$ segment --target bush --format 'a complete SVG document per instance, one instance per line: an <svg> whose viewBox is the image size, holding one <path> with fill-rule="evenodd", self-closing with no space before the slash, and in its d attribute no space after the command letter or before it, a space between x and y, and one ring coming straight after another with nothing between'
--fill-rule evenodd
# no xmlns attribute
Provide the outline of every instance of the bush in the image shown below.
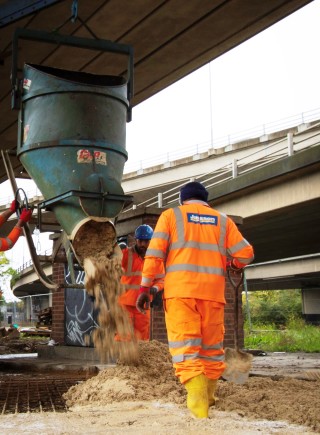
<svg viewBox="0 0 320 435"><path fill-rule="evenodd" d="M302 305L301 290L275 290L273 291L263 291L251 292L249 295L249 302L248 302L250 313L250 318L252 323L263 324L274 324L278 327L283 326L285 327L291 318L302 319ZM248 314L245 309L244 316L246 322L248 319ZM246 301L244 301L242 306L246 307Z"/></svg>
<svg viewBox="0 0 320 435"><path fill-rule="evenodd" d="M245 325L245 348L252 349L258 349L271 352L320 352L320 327L306 324L302 319L291 318L287 325L287 327L282 329L277 329L275 324L254 324L250 332L247 323Z"/></svg>
<svg viewBox="0 0 320 435"><path fill-rule="evenodd" d="M251 349L258 349L271 352L320 352L320 327L306 324L302 316L302 302L300 290L279 290L275 291L259 291L250 293L249 298L250 325L248 314L246 308L246 301L243 301L245 325L244 324L245 336L245 347Z"/></svg>

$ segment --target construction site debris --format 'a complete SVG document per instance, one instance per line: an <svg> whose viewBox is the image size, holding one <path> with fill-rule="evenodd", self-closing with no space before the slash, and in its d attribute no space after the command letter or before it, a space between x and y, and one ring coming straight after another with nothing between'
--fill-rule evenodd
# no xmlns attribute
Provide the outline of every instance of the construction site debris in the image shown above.
<svg viewBox="0 0 320 435"><path fill-rule="evenodd" d="M89 406L94 407L103 406L105 411L118 402L125 402L123 409L131 402L147 403L154 402L161 403L168 408L168 415L174 412L169 403L185 408L186 393L184 388L175 377L172 366L171 359L167 346L157 341L139 342L139 360L137 366L131 367L119 362L116 367L103 370L96 376L81 384L73 386L63 395L69 408L79 410L81 406ZM218 411L233 412L245 419L289 422L290 424L303 425L311 431L320 432L320 416L318 410L320 406L320 397L319 392L320 380L306 381L290 378L250 376L245 385L238 385L220 380L218 384L217 395L219 399L214 409L209 411L212 417ZM170 426L171 433L178 433ZM289 430L286 434L295 433ZM134 419L134 412L130 415ZM265 433L279 433L274 431ZM226 413L223 418L228 418Z"/></svg>
<svg viewBox="0 0 320 435"><path fill-rule="evenodd" d="M18 329L11 325L10 326L9 328L3 327L0 328L0 337L4 337L9 340L18 338L20 337L20 333Z"/></svg>
<svg viewBox="0 0 320 435"><path fill-rule="evenodd" d="M38 315L38 321L36 325L37 329L38 328L42 326L51 326L52 324L52 307L47 307L39 312Z"/></svg>
<svg viewBox="0 0 320 435"><path fill-rule="evenodd" d="M60 371L58 372L46 372L44 373L38 372L35 377L34 373L10 373L2 374L0 371L0 412L2 416L6 414L28 413L33 412L40 413L48 411L59 412L66 411L65 401L61 395L76 383L83 381L94 375L87 372L74 372L68 371L66 372Z"/></svg>
<svg viewBox="0 0 320 435"><path fill-rule="evenodd" d="M38 345L46 345L49 341L45 339L41 340L37 339L30 339L14 338L10 339L8 335L8 337L4 337L0 338L0 355L12 354L29 353L33 353L37 352Z"/></svg>
<svg viewBox="0 0 320 435"><path fill-rule="evenodd" d="M21 328L20 331L23 336L29 336L27 337L33 336L46 337L50 337L51 335L51 329L50 329L47 327L34 328L30 327L32 328Z"/></svg>

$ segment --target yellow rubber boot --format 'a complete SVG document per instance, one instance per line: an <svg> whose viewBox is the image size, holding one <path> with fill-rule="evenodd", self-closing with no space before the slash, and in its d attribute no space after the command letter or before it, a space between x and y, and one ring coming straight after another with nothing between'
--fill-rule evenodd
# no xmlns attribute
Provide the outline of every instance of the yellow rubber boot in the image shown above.
<svg viewBox="0 0 320 435"><path fill-rule="evenodd" d="M214 406L219 399L216 396L215 398L215 393L217 385L217 379L208 379L207 387L208 399L209 407L212 406Z"/></svg>
<svg viewBox="0 0 320 435"><path fill-rule="evenodd" d="M199 374L201 375L196 376L185 383L185 385L187 392L187 407L195 417L200 418L208 418L208 413L209 405L208 401L207 382L207 378L203 374Z"/></svg>

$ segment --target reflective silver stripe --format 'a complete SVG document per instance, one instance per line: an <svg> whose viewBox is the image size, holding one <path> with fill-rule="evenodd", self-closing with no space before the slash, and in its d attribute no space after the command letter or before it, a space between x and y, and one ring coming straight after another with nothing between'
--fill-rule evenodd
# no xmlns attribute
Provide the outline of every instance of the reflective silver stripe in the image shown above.
<svg viewBox="0 0 320 435"><path fill-rule="evenodd" d="M209 356L205 356L201 355L198 357L201 359L209 360L210 361L224 361L225 357L225 355L223 354L220 355Z"/></svg>
<svg viewBox="0 0 320 435"><path fill-rule="evenodd" d="M163 251L155 249L148 249L147 248L146 257L148 257L150 256L164 259L165 257L165 255Z"/></svg>
<svg viewBox="0 0 320 435"><path fill-rule="evenodd" d="M12 247L13 243L7 236L6 238L3 239L7 242L7 243L9 247ZM2 248L2 242L1 240L0 248Z"/></svg>
<svg viewBox="0 0 320 435"><path fill-rule="evenodd" d="M168 234L164 232L154 232L153 235L152 239L157 238L162 239L168 241L169 239L169 234Z"/></svg>
<svg viewBox="0 0 320 435"><path fill-rule="evenodd" d="M237 260L241 263L246 264L250 264L252 261L254 257L250 257L249 259L247 258L236 257Z"/></svg>
<svg viewBox="0 0 320 435"><path fill-rule="evenodd" d="M219 247L215 244L208 243L204 243L193 241L189 241L187 242L176 242L171 245L171 249L189 248L193 248L201 250L206 250L216 252L220 252Z"/></svg>
<svg viewBox="0 0 320 435"><path fill-rule="evenodd" d="M188 346L200 346L202 342L202 340L201 338L198 338L194 339L190 339L179 341L171 342L171 340L168 344L170 349L171 348L176 348Z"/></svg>
<svg viewBox="0 0 320 435"><path fill-rule="evenodd" d="M128 259L127 270L125 271L123 275L128 277L137 276L142 276L142 272L140 271L134 271L132 270L133 266L133 249L135 248L128 248Z"/></svg>
<svg viewBox="0 0 320 435"><path fill-rule="evenodd" d="M195 354L184 354L176 355L172 357L172 362L175 363L183 362L183 361L195 359L203 359L211 361L215 361L219 362L224 361L225 357L224 354L211 356L206 356L200 355L197 353L193 353Z"/></svg>
<svg viewBox="0 0 320 435"><path fill-rule="evenodd" d="M229 248L228 251L231 254L233 254L246 247L250 245L249 244L246 239L243 239L235 245Z"/></svg>
<svg viewBox="0 0 320 435"><path fill-rule="evenodd" d="M156 280L160 279L164 279L165 275L166 274L159 274L155 275L155 277Z"/></svg>
<svg viewBox="0 0 320 435"><path fill-rule="evenodd" d="M203 343L202 348L206 350L212 349L217 350L224 348L223 347L223 342L218 343L213 345L208 346L210 345L204 345Z"/></svg>
<svg viewBox="0 0 320 435"><path fill-rule="evenodd" d="M218 245L214 243L191 241L186 241L184 236L185 232L184 225L182 210L178 207L173 209L176 219L176 225L178 237L178 241L171 245L171 249L192 248L202 250L208 250L214 252L219 252L223 255L226 255L226 251L224 245L226 234L226 226L227 218L225 214L221 214L220 223L220 239Z"/></svg>
<svg viewBox="0 0 320 435"><path fill-rule="evenodd" d="M128 262L127 269L126 273L130 274L132 271L133 256L132 252L132 248L129 248L128 251Z"/></svg>
<svg viewBox="0 0 320 435"><path fill-rule="evenodd" d="M225 276L225 273L223 268L209 267L197 265L185 264L175 264L177 265L172 265L168 267L167 267L166 271L167 273L180 271L185 271L201 273L212 274L223 276Z"/></svg>
<svg viewBox="0 0 320 435"><path fill-rule="evenodd" d="M133 289L138 290L140 289L140 285L128 284L124 284L125 288L128 289Z"/></svg>
<svg viewBox="0 0 320 435"><path fill-rule="evenodd" d="M123 274L126 276L141 276L141 271L134 271L136 272L127 273L127 272Z"/></svg>
<svg viewBox="0 0 320 435"><path fill-rule="evenodd" d="M214 243L191 241L185 241L185 230L182 210L179 206L172 209L176 220L177 241L170 246L170 250L176 249L191 248L200 250L208 250L214 252L220 252L222 256L226 254L225 244L227 219L226 215L220 213L220 238L218 244ZM213 274L221 276L225 276L225 272L224 269L217 267L208 267L190 264L176 264L169 266L166 270L167 273L179 271L187 271L199 273ZM160 258L165 258L165 254L161 251L148 249L147 255L154 256Z"/></svg>
<svg viewBox="0 0 320 435"><path fill-rule="evenodd" d="M178 238L178 243L182 244L182 248L183 247L185 242L184 231L184 225L182 212L180 208L178 207L174 207L173 210L176 220L176 226Z"/></svg>
<svg viewBox="0 0 320 435"><path fill-rule="evenodd" d="M219 250L221 255L226 256L226 249L225 245L226 235L227 221L227 217L224 213L220 213L220 231L219 246Z"/></svg>
<svg viewBox="0 0 320 435"><path fill-rule="evenodd" d="M142 277L141 284L141 286L147 287L151 287L151 286L153 282L153 280L149 278L145 277Z"/></svg>
<svg viewBox="0 0 320 435"><path fill-rule="evenodd" d="M193 354L186 354L176 355L172 357L172 361L173 363L182 362L186 360L196 359L199 358L199 354L197 353Z"/></svg>

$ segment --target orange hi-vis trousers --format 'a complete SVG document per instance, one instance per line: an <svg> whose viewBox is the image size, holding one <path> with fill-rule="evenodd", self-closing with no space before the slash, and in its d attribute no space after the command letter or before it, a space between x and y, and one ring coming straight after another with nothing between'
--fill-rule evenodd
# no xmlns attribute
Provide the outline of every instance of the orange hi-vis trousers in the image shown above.
<svg viewBox="0 0 320 435"><path fill-rule="evenodd" d="M169 347L176 375L183 384L192 378L203 373L208 379L219 379L225 368L223 343L224 337L224 304L206 300L189 298L171 298L164 301L166 323Z"/></svg>
<svg viewBox="0 0 320 435"><path fill-rule="evenodd" d="M126 305L121 304L123 308L127 311L133 328L136 339L141 340L148 341L150 338L150 310L147 310L145 314L140 313L134 306ZM129 339L126 337L122 337L118 334L116 334L115 341L126 341Z"/></svg>

